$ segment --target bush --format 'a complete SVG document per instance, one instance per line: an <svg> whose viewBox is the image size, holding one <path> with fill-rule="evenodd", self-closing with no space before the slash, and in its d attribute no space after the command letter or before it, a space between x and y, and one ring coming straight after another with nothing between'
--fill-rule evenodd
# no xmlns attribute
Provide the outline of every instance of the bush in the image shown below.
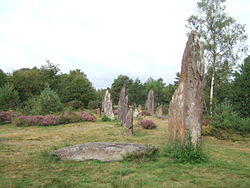
<svg viewBox="0 0 250 188"><path fill-rule="evenodd" d="M0 112L0 123L10 123L12 118L17 116L17 113L12 111L8 111L4 112Z"/></svg>
<svg viewBox="0 0 250 188"><path fill-rule="evenodd" d="M68 101L67 106L70 107L72 109L83 109L84 105L81 101L77 100L74 100L69 102Z"/></svg>
<svg viewBox="0 0 250 188"><path fill-rule="evenodd" d="M13 124L17 126L29 126L38 125L43 126L54 125L58 125L60 122L60 116L54 115L49 115L43 116L37 115L35 116L20 116L13 118Z"/></svg>
<svg viewBox="0 0 250 188"><path fill-rule="evenodd" d="M47 88L42 91L40 96L39 99L39 103L41 110L41 114L49 114L62 111L63 110L63 106L56 92L55 92L49 88Z"/></svg>
<svg viewBox="0 0 250 188"><path fill-rule="evenodd" d="M212 118L212 124L214 128L213 132L215 133L213 135L219 138L224 138L224 136L222 135L218 135L219 133L223 134L223 131L225 131L229 133L235 132L239 132L242 134L249 133L250 131L250 118L242 118L235 112L231 104L225 102L225 103L220 104L215 107L214 114Z"/></svg>
<svg viewBox="0 0 250 188"><path fill-rule="evenodd" d="M100 102L98 101L90 101L88 104L88 109L96 109L100 107Z"/></svg>
<svg viewBox="0 0 250 188"><path fill-rule="evenodd" d="M237 121L238 121L240 117L236 114L232 106L227 102L220 104L215 107L213 114L212 121L213 119L212 124L215 128L224 129L224 130L229 129L235 129L237 125Z"/></svg>
<svg viewBox="0 0 250 188"><path fill-rule="evenodd" d="M101 121L107 122L112 120L108 117L109 116L104 115L102 116L101 117Z"/></svg>
<svg viewBox="0 0 250 188"><path fill-rule="evenodd" d="M153 129L157 127L156 124L151 120L147 119L145 120L140 120L139 123L140 126L145 129Z"/></svg>
<svg viewBox="0 0 250 188"><path fill-rule="evenodd" d="M95 118L89 114L83 111L78 112L77 115L82 119L80 120L89 121L95 121Z"/></svg>
<svg viewBox="0 0 250 188"><path fill-rule="evenodd" d="M6 84L5 86L1 87L0 88L0 110L4 111L12 109L15 109L17 106L19 102L19 96L17 91L15 89L14 91L14 86L10 84Z"/></svg>
<svg viewBox="0 0 250 188"><path fill-rule="evenodd" d="M207 156L203 151L201 145L199 145L195 146L192 142L191 140L191 136L189 136L187 142L184 144L183 144L178 140L177 140L171 144L165 146L164 149L164 155L173 159L177 162L184 163L203 163L208 161L208 157Z"/></svg>

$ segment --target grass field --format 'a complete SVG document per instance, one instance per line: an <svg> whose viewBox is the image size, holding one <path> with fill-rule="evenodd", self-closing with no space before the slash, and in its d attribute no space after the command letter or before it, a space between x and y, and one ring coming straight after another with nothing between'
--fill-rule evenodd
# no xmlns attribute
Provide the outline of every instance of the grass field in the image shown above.
<svg viewBox="0 0 250 188"><path fill-rule="evenodd" d="M167 142L166 134L167 126L167 121L163 120L153 119L158 126L155 130L145 130L135 124L135 136L131 137L125 136L120 126L113 122L86 122L74 124L62 125L47 127L16 127L10 124L0 126L0 187L68 187L150 187L152 188L159 187L250 187L250 138L240 142L224 141L218 140L212 137L203 137L204 151L209 155L209 162L202 164L184 164L176 163L171 159L166 157L162 154L164 144ZM88 142L95 142L99 141L139 143L156 145L161 152L155 161L141 162L136 161L112 162L106 163L95 161L80 162L68 161L60 161L50 155L50 152L57 148L77 144Z"/></svg>

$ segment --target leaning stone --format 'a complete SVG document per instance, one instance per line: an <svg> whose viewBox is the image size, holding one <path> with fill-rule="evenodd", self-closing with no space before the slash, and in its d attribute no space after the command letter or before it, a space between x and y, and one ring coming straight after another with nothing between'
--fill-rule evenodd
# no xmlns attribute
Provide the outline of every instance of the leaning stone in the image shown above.
<svg viewBox="0 0 250 188"><path fill-rule="evenodd" d="M147 152L150 150L152 152L156 152L157 150L156 146L152 146L141 144L117 143L103 142L102 142L93 142L95 143L90 143L80 144L56 150L53 153L61 159L64 160L84 161L91 160L97 160L106 162L113 161L121 161L125 155L130 154L134 152L143 152L141 153Z"/></svg>
<svg viewBox="0 0 250 188"><path fill-rule="evenodd" d="M193 31L190 35L186 44L186 47L183 55L181 71L179 86L175 91L169 106L168 131L170 141L174 141L179 140L182 144L186 144L188 140L191 136L191 142L195 145L200 144L201 140L201 126L203 110L203 92L205 84L204 83L204 66L203 47L199 41L197 33Z"/></svg>
<svg viewBox="0 0 250 188"><path fill-rule="evenodd" d="M134 110L130 109L127 114L126 117L126 119L124 125L124 129L126 133L128 136L132 136L133 134L133 111Z"/></svg>

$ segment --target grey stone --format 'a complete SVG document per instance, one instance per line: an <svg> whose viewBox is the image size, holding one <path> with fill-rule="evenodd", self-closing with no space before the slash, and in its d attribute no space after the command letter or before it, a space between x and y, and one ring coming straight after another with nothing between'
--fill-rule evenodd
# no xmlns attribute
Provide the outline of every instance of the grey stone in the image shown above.
<svg viewBox="0 0 250 188"><path fill-rule="evenodd" d="M112 120L116 119L115 118L113 111L111 96L111 95L108 89L107 89L105 93L105 94L102 104L102 108L103 114L110 118Z"/></svg>
<svg viewBox="0 0 250 188"><path fill-rule="evenodd" d="M107 162L110 161L119 161L123 160L124 155L129 154L135 152L146 152L150 149L151 151L155 151L158 149L155 147L142 144L117 143L104 142L93 142L95 143L90 143L80 144L64 148L59 149L54 151L53 153L61 159L64 160L86 161L89 160L98 160Z"/></svg>
<svg viewBox="0 0 250 188"><path fill-rule="evenodd" d="M133 134L133 111L134 110L130 109L127 114L126 116L126 120L125 121L124 126L123 126L125 131L128 136L132 136Z"/></svg>
<svg viewBox="0 0 250 188"><path fill-rule="evenodd" d="M203 109L203 92L205 84L204 77L204 65L203 48L199 40L196 32L192 31L187 41L183 56L182 62L180 79L178 88L175 91L169 106L168 129L168 133L170 141L174 141L179 140L182 144L186 144L191 135L191 141L195 146L201 142L201 128Z"/></svg>
<svg viewBox="0 0 250 188"><path fill-rule="evenodd" d="M120 121L122 126L124 126L126 120L126 116L128 112L129 107L128 102L128 96L126 96L126 93L125 88L121 88L123 89L121 90L118 104L118 117Z"/></svg>
<svg viewBox="0 0 250 188"><path fill-rule="evenodd" d="M148 93L148 95L147 100L145 104L146 110L148 112L152 115L154 114L154 94L153 90L150 90Z"/></svg>

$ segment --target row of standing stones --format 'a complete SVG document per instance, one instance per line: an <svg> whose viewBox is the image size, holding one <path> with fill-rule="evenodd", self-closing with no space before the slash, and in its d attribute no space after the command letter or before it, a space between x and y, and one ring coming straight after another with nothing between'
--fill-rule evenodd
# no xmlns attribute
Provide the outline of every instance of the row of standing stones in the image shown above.
<svg viewBox="0 0 250 188"><path fill-rule="evenodd" d="M171 142L178 140L183 144L187 142L190 137L193 144L195 145L200 144L201 140L201 125L203 110L203 92L205 84L204 79L204 66L203 47L200 41L199 41L197 32L192 31L187 41L183 56L181 70L179 85L173 94L172 99L169 106L168 127L168 136ZM133 110L129 107L128 102L129 100L124 88L122 88L119 99L118 108L118 118L120 121L122 126L128 135L133 135ZM114 115L112 107L111 94L107 88L104 98L102 107L104 114L114 120ZM150 114L154 114L154 94L153 90L150 90L145 104L146 111L150 113ZM156 110L156 116L162 116L162 104ZM137 114L140 109L136 109L134 114Z"/></svg>
<svg viewBox="0 0 250 188"><path fill-rule="evenodd" d="M169 106L168 125L168 137L171 142L179 141L180 143L184 145L190 141L190 136L193 145L196 146L201 143L201 125L203 110L203 92L205 84L204 79L204 65L203 48L198 38L197 32L192 31L187 41L183 56L182 62L180 79L178 88L175 91ZM124 154L135 152L145 152L146 148L146 145L139 144L117 143L97 142L99 143L86 143L64 148L54 151L54 153L62 159L82 161L83 160L92 160L94 159L104 161L118 161L123 159ZM124 88L121 90L118 107L118 117L127 135L133 135L133 111L128 104L128 96L127 96ZM115 118L112 106L111 95L108 89L106 91L102 106L103 113L111 119ZM154 113L154 94L152 90L148 94L148 98L145 105L147 111L152 114ZM162 116L162 105L157 110Z"/></svg>

